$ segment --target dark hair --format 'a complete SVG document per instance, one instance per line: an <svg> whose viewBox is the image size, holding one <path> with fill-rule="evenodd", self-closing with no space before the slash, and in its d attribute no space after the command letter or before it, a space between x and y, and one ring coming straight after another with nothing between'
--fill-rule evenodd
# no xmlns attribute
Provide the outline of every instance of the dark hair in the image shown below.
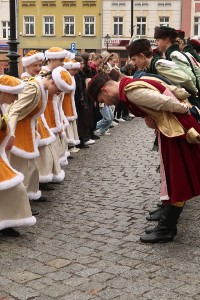
<svg viewBox="0 0 200 300"><path fill-rule="evenodd" d="M89 53L85 52L81 54L81 56L86 66L88 64L89 58Z"/></svg>
<svg viewBox="0 0 200 300"><path fill-rule="evenodd" d="M177 38L179 38L183 40L185 39L185 32L181 30L176 30L177 34Z"/></svg>
<svg viewBox="0 0 200 300"><path fill-rule="evenodd" d="M159 26L155 27L154 38L156 39L160 39L158 38L162 39L169 38L171 42L171 43L175 43L175 41L177 37L177 31L173 28L166 26L162 26L158 27Z"/></svg>
<svg viewBox="0 0 200 300"><path fill-rule="evenodd" d="M75 58L76 61L78 62L82 62L83 60L84 59L80 56L76 55Z"/></svg>
<svg viewBox="0 0 200 300"><path fill-rule="evenodd" d="M152 50L151 45L149 40L145 39L139 39L132 42L132 43L126 46L126 50L130 58L135 55L140 54L138 53L142 53L148 58L150 58L152 55Z"/></svg>
<svg viewBox="0 0 200 300"><path fill-rule="evenodd" d="M109 76L112 80L117 81L119 81L120 76L120 72L114 69L112 69L109 74Z"/></svg>
<svg viewBox="0 0 200 300"><path fill-rule="evenodd" d="M129 72L130 70L132 73L136 71L136 66L131 63L127 64L124 66L125 71Z"/></svg>
<svg viewBox="0 0 200 300"><path fill-rule="evenodd" d="M107 82L112 79L104 72L103 72L96 74L91 80L88 85L88 93L89 97L90 97L94 100L96 100L98 96L101 91L101 89L105 84Z"/></svg>

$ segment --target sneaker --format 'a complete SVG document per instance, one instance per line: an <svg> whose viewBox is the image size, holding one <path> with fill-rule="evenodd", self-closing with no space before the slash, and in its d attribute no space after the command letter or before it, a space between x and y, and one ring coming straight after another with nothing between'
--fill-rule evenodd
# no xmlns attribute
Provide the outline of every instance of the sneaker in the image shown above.
<svg viewBox="0 0 200 300"><path fill-rule="evenodd" d="M129 115L132 119L133 118L135 117L136 116L131 113L129 113Z"/></svg>
<svg viewBox="0 0 200 300"><path fill-rule="evenodd" d="M95 140L90 139L87 141L83 143L86 145L90 145L95 144Z"/></svg>
<svg viewBox="0 0 200 300"><path fill-rule="evenodd" d="M132 121L133 118L128 115L128 116L123 117L123 120L128 121Z"/></svg>
<svg viewBox="0 0 200 300"><path fill-rule="evenodd" d="M118 124L119 123L118 119L114 118L113 121Z"/></svg>
<svg viewBox="0 0 200 300"><path fill-rule="evenodd" d="M122 118L116 119L120 122L122 122L126 121Z"/></svg>
<svg viewBox="0 0 200 300"><path fill-rule="evenodd" d="M79 152L80 150L80 148L79 148L74 147L70 149L70 152L75 153Z"/></svg>
<svg viewBox="0 0 200 300"><path fill-rule="evenodd" d="M102 132L101 135L106 136L110 136L111 135L108 129L107 132L106 130L103 134Z"/></svg>
<svg viewBox="0 0 200 300"><path fill-rule="evenodd" d="M118 125L118 123L114 121L113 121L111 125L114 127Z"/></svg>
<svg viewBox="0 0 200 300"><path fill-rule="evenodd" d="M101 136L102 134L100 130L98 129L96 130L95 130L94 134L97 136Z"/></svg>

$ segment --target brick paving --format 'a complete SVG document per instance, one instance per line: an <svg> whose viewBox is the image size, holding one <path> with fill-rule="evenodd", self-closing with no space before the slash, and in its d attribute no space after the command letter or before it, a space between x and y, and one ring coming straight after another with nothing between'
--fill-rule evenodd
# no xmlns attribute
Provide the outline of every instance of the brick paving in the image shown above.
<svg viewBox="0 0 200 300"><path fill-rule="evenodd" d="M108 300L112 299L123 300L166 300L170 299L183 300L200 299L200 250L199 245L200 227L200 212L198 199L189 202L185 207L178 225L178 235L173 243L149 245L142 244L139 240L140 235L144 233L144 228L151 224L145 220L149 208L155 207L159 197L159 173L155 172L159 162L157 153L151 150L154 138L153 130L146 128L142 119L135 119L130 122L125 122L111 130L112 135L103 137L92 146L77 153L66 168L66 178L64 182L56 186L56 190L52 192L45 192L44 195L48 196L48 203L34 203L33 207L40 211L36 226L21 230L21 236L17 238L10 238L0 237L0 300L25 300L32 299L49 300L53 299L66 300Z"/></svg>

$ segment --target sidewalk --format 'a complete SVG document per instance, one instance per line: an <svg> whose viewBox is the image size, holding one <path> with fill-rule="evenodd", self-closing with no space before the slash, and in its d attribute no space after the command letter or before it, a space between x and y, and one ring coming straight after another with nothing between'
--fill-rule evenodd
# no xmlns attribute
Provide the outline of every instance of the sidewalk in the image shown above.
<svg viewBox="0 0 200 300"><path fill-rule="evenodd" d="M182 300L200 299L200 205L197 199L187 203L185 207L178 226L178 235L173 243L149 245L143 244L139 241L140 235L144 233L144 228L151 224L145 220L148 210L155 206L159 199L159 174L155 171L159 164L158 153L151 151L154 139L154 132L145 126L143 120L136 118L130 122L125 122L110 130L112 136L104 136L88 149L84 149L77 153L66 168L66 178L62 184L56 184L56 191L43 193L49 198L47 203L34 203L33 207L40 211L35 227L20 230L21 234L19 238L0 238L0 300L49 300L53 299L66 300L165 300L171 299Z"/></svg>

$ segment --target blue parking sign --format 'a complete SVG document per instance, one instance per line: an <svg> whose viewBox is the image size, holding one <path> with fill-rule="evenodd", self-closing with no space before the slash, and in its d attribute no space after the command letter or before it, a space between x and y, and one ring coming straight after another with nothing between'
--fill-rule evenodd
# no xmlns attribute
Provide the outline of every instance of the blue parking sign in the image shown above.
<svg viewBox="0 0 200 300"><path fill-rule="evenodd" d="M75 43L71 43L71 52L74 53L76 52L76 44Z"/></svg>

